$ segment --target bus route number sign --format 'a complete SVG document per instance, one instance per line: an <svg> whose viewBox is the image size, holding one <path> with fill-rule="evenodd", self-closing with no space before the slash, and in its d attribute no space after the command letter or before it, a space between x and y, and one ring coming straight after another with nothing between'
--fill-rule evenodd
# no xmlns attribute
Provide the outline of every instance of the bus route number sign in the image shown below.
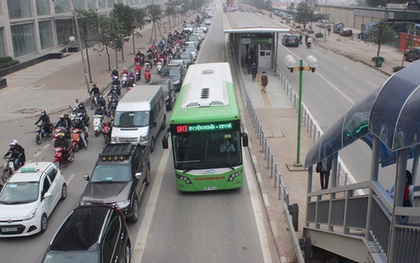
<svg viewBox="0 0 420 263"><path fill-rule="evenodd" d="M227 122L229 123L218 123L212 124L214 123L202 124L198 124L190 125L192 124L178 125L176 127L176 132L179 133L203 132L215 131L219 131L232 130L233 126L232 122Z"/></svg>

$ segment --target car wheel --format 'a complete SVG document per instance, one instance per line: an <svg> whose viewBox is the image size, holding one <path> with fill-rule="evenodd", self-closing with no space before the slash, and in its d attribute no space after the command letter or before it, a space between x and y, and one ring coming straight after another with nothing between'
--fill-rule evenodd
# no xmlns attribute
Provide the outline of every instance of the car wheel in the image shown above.
<svg viewBox="0 0 420 263"><path fill-rule="evenodd" d="M63 184L61 192L61 196L60 200L65 200L67 197L67 188L66 184Z"/></svg>
<svg viewBox="0 0 420 263"><path fill-rule="evenodd" d="M150 165L151 164L147 165L147 168L145 182L146 186L150 185L151 180L150 177Z"/></svg>
<svg viewBox="0 0 420 263"><path fill-rule="evenodd" d="M154 151L155 145L155 139L153 136L150 143L150 152L152 153Z"/></svg>
<svg viewBox="0 0 420 263"><path fill-rule="evenodd" d="M166 115L165 113L163 120L161 128L161 130L164 130L166 126Z"/></svg>
<svg viewBox="0 0 420 263"><path fill-rule="evenodd" d="M48 226L48 219L46 214L43 214L41 220L40 228L40 232L43 233L47 230Z"/></svg>
<svg viewBox="0 0 420 263"><path fill-rule="evenodd" d="M125 250L125 263L130 263L131 261L131 247L129 242L127 242Z"/></svg>
<svg viewBox="0 0 420 263"><path fill-rule="evenodd" d="M133 211L133 215L131 217L127 218L127 221L131 223L136 223L138 221L139 217L139 206L138 202L137 197L135 197L133 203L133 208L132 206Z"/></svg>

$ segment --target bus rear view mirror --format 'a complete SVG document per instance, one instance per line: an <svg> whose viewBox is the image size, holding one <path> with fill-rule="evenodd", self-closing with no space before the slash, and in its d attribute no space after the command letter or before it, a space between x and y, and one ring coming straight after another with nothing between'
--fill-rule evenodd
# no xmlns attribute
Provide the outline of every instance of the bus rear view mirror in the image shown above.
<svg viewBox="0 0 420 263"><path fill-rule="evenodd" d="M163 136L162 141L162 145L163 149L168 149L168 141L169 133L169 129L168 129Z"/></svg>
<svg viewBox="0 0 420 263"><path fill-rule="evenodd" d="M243 133L241 134L242 138L242 143L244 147L248 147L248 137L247 133Z"/></svg>

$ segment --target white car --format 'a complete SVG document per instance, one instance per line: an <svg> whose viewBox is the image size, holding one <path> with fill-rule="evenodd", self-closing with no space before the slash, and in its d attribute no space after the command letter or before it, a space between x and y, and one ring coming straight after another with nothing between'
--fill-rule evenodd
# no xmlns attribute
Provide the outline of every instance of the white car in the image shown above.
<svg viewBox="0 0 420 263"><path fill-rule="evenodd" d="M6 183L0 193L0 238L33 235L40 232L45 232L48 226L48 218L60 200L64 200L67 196L67 188L64 177L56 165L51 162L39 162L35 163L28 163L15 172Z"/></svg>
<svg viewBox="0 0 420 263"><path fill-rule="evenodd" d="M208 29L207 27L203 26L199 27L197 29L198 32L200 30L204 32L205 33L207 33Z"/></svg>
<svg viewBox="0 0 420 263"><path fill-rule="evenodd" d="M205 19L204 22L205 25L211 25L211 20L209 19Z"/></svg>

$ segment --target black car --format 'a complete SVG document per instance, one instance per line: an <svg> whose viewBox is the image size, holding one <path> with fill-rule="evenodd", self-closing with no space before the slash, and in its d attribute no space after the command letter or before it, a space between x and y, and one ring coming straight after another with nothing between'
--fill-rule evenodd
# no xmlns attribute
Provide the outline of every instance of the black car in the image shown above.
<svg viewBox="0 0 420 263"><path fill-rule="evenodd" d="M148 146L142 150L139 144L125 143L108 144L99 156L91 176L85 174L84 177L88 182L81 200L81 205L109 205L118 207L123 213L129 222L134 223L138 221L139 213L139 203L146 186L150 184L150 151Z"/></svg>
<svg viewBox="0 0 420 263"><path fill-rule="evenodd" d="M291 34L285 34L287 35L283 35L282 40L282 44L285 46L294 47L298 47L299 45L299 37L297 35Z"/></svg>
<svg viewBox="0 0 420 263"><path fill-rule="evenodd" d="M43 263L60 263L65 262L69 263L76 262L91 262L106 263L113 262L122 263L131 262L131 244L124 216L118 209L107 206L79 206L73 210L60 227L53 238L44 256Z"/></svg>
<svg viewBox="0 0 420 263"><path fill-rule="evenodd" d="M420 47L415 47L405 52L404 57L405 60L408 61L415 61L419 59L420 59Z"/></svg>
<svg viewBox="0 0 420 263"><path fill-rule="evenodd" d="M154 78L150 83L150 85L161 85L164 92L165 101L166 105L166 110L168 111L172 110L173 107L176 100L176 95L175 88L170 78L162 78L158 77L160 78Z"/></svg>
<svg viewBox="0 0 420 263"><path fill-rule="evenodd" d="M160 75L161 78L167 78L171 79L176 91L180 91L186 72L185 73L184 67L178 64L170 64L172 63L168 64L162 69L162 73Z"/></svg>

